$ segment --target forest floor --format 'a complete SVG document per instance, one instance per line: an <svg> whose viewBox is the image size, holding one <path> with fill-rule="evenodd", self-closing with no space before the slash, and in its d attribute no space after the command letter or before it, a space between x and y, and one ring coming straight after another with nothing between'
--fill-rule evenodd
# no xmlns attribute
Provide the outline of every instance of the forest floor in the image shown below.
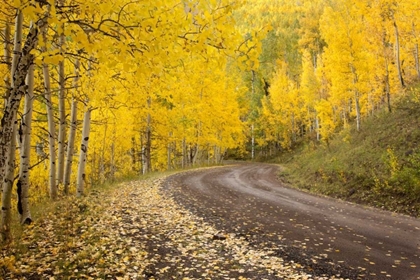
<svg viewBox="0 0 420 280"><path fill-rule="evenodd" d="M222 234L212 226L175 203L161 188L164 177L158 176L151 179L122 183L105 192L93 191L82 199L67 198L51 204L41 218L19 233L15 233L14 241L0 249L0 279L194 279L312 279L312 277L300 270L300 264L284 260L277 255L258 244L250 244L245 237L232 234Z"/></svg>

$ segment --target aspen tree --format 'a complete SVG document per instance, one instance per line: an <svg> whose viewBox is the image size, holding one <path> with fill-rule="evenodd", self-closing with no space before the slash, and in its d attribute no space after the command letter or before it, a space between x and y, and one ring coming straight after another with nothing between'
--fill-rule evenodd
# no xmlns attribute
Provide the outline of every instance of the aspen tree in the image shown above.
<svg viewBox="0 0 420 280"><path fill-rule="evenodd" d="M16 113L18 108L17 107L13 110L11 110L7 125L4 121L5 119L5 115L3 116L2 123L3 133L5 127L9 125L9 141L1 144L8 145L3 148L4 152L2 162L2 185L2 200L1 211L0 232L2 241L6 241L10 239L11 200L11 194L14 181L15 161L16 139ZM15 30L13 54L12 63L10 68L12 80L10 85L12 90L9 95L8 93L6 104L6 111L12 105L13 89L17 86L15 78L15 72L18 71L18 64L22 54L22 35L23 15L21 11L17 10L15 25Z"/></svg>
<svg viewBox="0 0 420 280"><path fill-rule="evenodd" d="M11 48L12 44L10 43L11 39L11 32L10 23L6 20L5 24L4 35L4 60L6 64L6 65L11 65L12 56L11 55ZM4 101L4 106L7 102L7 101L11 87L11 73L4 76L4 84L6 88L6 93L4 96L5 100ZM11 69L9 69L10 73ZM10 68L9 66L7 67Z"/></svg>
<svg viewBox="0 0 420 280"><path fill-rule="evenodd" d="M85 171L87 158L88 146L89 140L90 128L91 114L92 108L87 108L84 114L82 132L81 147L80 145L79 156L78 169L76 187L76 194L79 198L84 195L84 188L86 181L86 175Z"/></svg>
<svg viewBox="0 0 420 280"><path fill-rule="evenodd" d="M57 184L56 177L56 153L55 146L56 128L53 109L52 97L49 67L47 63L43 62L42 67L44 79L44 97L46 108L47 113L48 129L49 157L49 194L51 199L56 199L58 194ZM47 40L48 25L45 25L41 32L43 37L44 45L40 47L42 52L45 53L47 52L46 44Z"/></svg>
<svg viewBox="0 0 420 280"><path fill-rule="evenodd" d="M399 29L397 24L395 20L394 20L393 24L395 33L395 58L399 81L401 85L404 89L405 86L405 83L402 72L401 60L400 49L400 40Z"/></svg>
<svg viewBox="0 0 420 280"><path fill-rule="evenodd" d="M15 121L17 112L22 98L26 93L26 87L25 82L30 66L33 64L34 56L32 52L35 48L37 44L39 31L46 23L46 16L44 13L29 29L21 52L16 52L20 57L16 64L15 70L12 73L10 94L4 108L1 122L0 141L0 167L1 177L5 178L8 168L10 168L10 161L12 148L11 143L16 140L15 134ZM0 227L1 240L5 241L10 239L10 192L7 188L3 190L2 199L2 217ZM15 28L15 38L21 37L22 32L21 28ZM19 44L15 44L14 48L17 48Z"/></svg>
<svg viewBox="0 0 420 280"><path fill-rule="evenodd" d="M57 186L63 183L64 174L65 154L65 146L66 124L66 120L65 97L65 75L64 52L65 46L64 23L61 23L59 30L61 29L61 33L59 35L59 51L62 58L59 62L58 67L59 89L59 93L58 97L59 103L58 105L59 111L58 147L57 166ZM58 5L63 6L66 1L62 0L57 2L60 4Z"/></svg>
<svg viewBox="0 0 420 280"><path fill-rule="evenodd" d="M63 186L64 184L64 193L68 195L69 189L71 176L73 159L75 139L77 126L77 102L76 98L78 90L79 84L79 60L76 60L74 68L75 68L74 73L75 75L73 83L74 91L73 97L71 105L70 128L67 145L67 152L65 166Z"/></svg>
<svg viewBox="0 0 420 280"><path fill-rule="evenodd" d="M28 90L25 96L24 109L24 113L21 122L20 148L20 166L19 179L17 184L18 202L18 211L20 215L20 220L21 224L30 224L32 221L29 205L30 168L30 164L32 123L33 106L34 92L33 94L34 86L34 65L31 65L28 72L27 81Z"/></svg>

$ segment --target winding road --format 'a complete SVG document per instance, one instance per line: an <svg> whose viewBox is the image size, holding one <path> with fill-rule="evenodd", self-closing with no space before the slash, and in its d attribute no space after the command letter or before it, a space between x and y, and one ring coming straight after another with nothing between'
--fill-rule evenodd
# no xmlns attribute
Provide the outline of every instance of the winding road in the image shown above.
<svg viewBox="0 0 420 280"><path fill-rule="evenodd" d="M338 276L351 279L420 279L420 219L365 207L333 199L316 196L284 186L277 178L279 166L270 164L250 163L241 163L222 167L204 169L177 174L168 178L165 189L174 197L177 202L216 227L222 232L233 233L248 240L251 245L270 249L283 258L298 263L305 272L309 272L316 276Z"/></svg>

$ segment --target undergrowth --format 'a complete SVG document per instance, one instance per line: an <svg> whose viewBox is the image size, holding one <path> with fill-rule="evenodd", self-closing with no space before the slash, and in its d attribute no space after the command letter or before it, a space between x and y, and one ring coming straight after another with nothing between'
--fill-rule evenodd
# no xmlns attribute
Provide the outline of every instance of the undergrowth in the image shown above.
<svg viewBox="0 0 420 280"><path fill-rule="evenodd" d="M349 126L336 135L328 145L320 143L308 142L293 151L281 155L277 160L285 167L280 176L292 185L310 192L326 195L346 200L415 216L420 217L420 85L415 85L407 95L395 103L391 113L385 110L379 111L364 120L360 131L356 131L355 127Z"/></svg>

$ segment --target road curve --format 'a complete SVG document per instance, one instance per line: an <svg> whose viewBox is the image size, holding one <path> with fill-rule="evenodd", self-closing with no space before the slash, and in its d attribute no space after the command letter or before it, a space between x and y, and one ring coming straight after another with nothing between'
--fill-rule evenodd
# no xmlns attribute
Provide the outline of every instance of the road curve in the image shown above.
<svg viewBox="0 0 420 280"><path fill-rule="evenodd" d="M281 257L300 263L303 270L319 276L339 275L344 278L357 279L420 279L420 219L399 215L393 213L369 208L333 199L316 196L286 187L277 180L278 165L251 163L245 163L216 168L212 168L182 173L169 177L164 187L178 202L218 228L228 233L236 233L247 238L251 244L274 248Z"/></svg>

